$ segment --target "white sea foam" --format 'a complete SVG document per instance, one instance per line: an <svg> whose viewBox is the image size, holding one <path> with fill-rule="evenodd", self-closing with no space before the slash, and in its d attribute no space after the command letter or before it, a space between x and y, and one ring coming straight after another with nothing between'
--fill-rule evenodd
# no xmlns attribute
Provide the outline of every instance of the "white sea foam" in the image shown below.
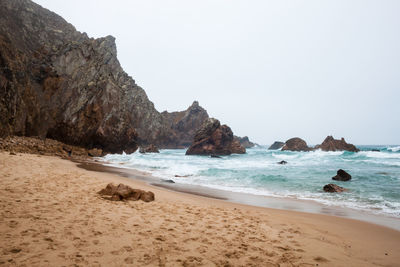
<svg viewBox="0 0 400 267"><path fill-rule="evenodd" d="M277 197L285 197L316 201L326 205L340 206L393 216L400 217L400 197L393 196L400 190L400 173L400 153L363 151L358 153L334 152L324 152L319 150L311 152L298 152L268 151L264 148L253 148L244 155L233 155L219 159L197 156L185 156L185 150L163 150L158 154L142 154L138 153L117 155L107 155L102 159L108 164L119 167L136 169L150 172L161 179L173 179L176 183L196 185L222 190L257 195ZM322 186L327 183L339 168L349 170L354 177L351 183L345 184L351 191L345 194L326 194L322 192ZM385 177L374 175L379 172L389 172ZM289 163L285 165L276 164L281 160L285 160ZM358 180L363 182L362 191L357 185ZM182 178L174 175L189 176ZM391 198L383 197L390 194ZM377 182L377 177L383 179Z"/></svg>
<svg viewBox="0 0 400 267"><path fill-rule="evenodd" d="M395 146L397 147L388 147L387 150L394 152L399 152L400 150L400 146Z"/></svg>

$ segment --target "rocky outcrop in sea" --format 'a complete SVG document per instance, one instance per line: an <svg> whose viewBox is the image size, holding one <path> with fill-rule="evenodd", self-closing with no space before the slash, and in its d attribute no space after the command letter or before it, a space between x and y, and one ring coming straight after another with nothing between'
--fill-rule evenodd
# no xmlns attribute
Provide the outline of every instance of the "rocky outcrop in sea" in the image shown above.
<svg viewBox="0 0 400 267"><path fill-rule="evenodd" d="M255 145L256 144L250 141L248 136L241 137L235 136L243 147L247 149L250 148L254 147Z"/></svg>
<svg viewBox="0 0 400 267"><path fill-rule="evenodd" d="M324 151L344 151L359 152L359 149L355 146L352 144L347 143L344 138L339 139L341 140L335 139L332 137L334 136L327 136L323 142L322 144L316 146L315 149L320 149Z"/></svg>
<svg viewBox="0 0 400 267"><path fill-rule="evenodd" d="M199 130L195 134L193 142L186 152L186 155L229 155L234 153L237 154L242 154L246 153L246 149L241 145L238 139L234 138L232 131L227 125L221 125L219 121L213 118L208 118L203 124Z"/></svg>
<svg viewBox="0 0 400 267"><path fill-rule="evenodd" d="M281 150L284 151L288 150L291 151L310 151L313 149L309 147L308 147L307 143L302 139L297 137L293 138L292 138L286 141L284 146L283 146Z"/></svg>

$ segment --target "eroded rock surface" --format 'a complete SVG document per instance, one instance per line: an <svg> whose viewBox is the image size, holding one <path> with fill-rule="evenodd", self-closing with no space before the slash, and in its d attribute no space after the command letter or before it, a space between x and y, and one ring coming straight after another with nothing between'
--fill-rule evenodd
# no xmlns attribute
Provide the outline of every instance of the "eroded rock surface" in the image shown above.
<svg viewBox="0 0 400 267"><path fill-rule="evenodd" d="M359 149L352 144L348 144L343 137L340 140L332 138L334 137L332 136L327 136L323 142L322 144L316 146L315 149L320 149L324 151L344 151L342 150L354 152L359 152Z"/></svg>
<svg viewBox="0 0 400 267"><path fill-rule="evenodd" d="M234 138L232 131L227 125L221 125L219 121L213 118L208 118L201 127L196 133L192 144L186 152L186 155L229 155L233 153L242 154L246 152L245 148L241 145L238 139Z"/></svg>
<svg viewBox="0 0 400 267"><path fill-rule="evenodd" d="M248 136L241 137L237 137L235 136L239 141L242 146L247 149L247 148L251 148L255 146L255 143L254 143L250 141Z"/></svg>

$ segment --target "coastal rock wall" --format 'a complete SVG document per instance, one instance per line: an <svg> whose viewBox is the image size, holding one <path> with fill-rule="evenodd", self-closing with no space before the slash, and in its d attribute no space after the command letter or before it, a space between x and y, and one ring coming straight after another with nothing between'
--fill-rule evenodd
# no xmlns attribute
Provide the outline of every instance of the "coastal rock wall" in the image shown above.
<svg viewBox="0 0 400 267"><path fill-rule="evenodd" d="M115 40L112 36L96 39L88 38L86 34L76 31L74 27L59 16L28 0L0 1L0 136L15 135L38 136L42 138L48 137L72 144L87 147L98 147L108 152L135 151L139 143L169 143L174 136L160 113L154 108L143 89L136 85L134 80L125 73L118 62Z"/></svg>

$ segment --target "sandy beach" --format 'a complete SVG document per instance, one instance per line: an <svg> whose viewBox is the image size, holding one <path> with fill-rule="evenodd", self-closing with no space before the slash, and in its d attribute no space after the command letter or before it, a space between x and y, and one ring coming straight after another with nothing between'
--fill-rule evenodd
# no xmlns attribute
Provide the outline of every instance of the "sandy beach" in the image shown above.
<svg viewBox="0 0 400 267"><path fill-rule="evenodd" d="M202 266L400 266L400 232L389 228L354 220L330 216L248 206L210 198L172 191L148 185L144 182L122 177L111 173L89 171L77 167L77 163L55 157L28 154L0 152L0 265L9 266ZM154 192L156 201L147 203L140 201L118 202L103 199L96 193L110 182L127 184L132 187Z"/></svg>

